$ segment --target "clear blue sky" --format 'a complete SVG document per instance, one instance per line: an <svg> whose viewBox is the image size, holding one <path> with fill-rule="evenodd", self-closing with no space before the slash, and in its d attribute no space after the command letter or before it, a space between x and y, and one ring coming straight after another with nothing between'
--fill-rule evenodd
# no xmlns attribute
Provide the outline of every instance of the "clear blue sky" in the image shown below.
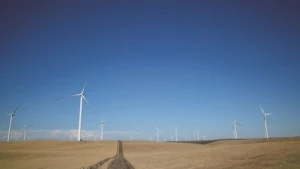
<svg viewBox="0 0 300 169"><path fill-rule="evenodd" d="M136 131L145 136L154 136L156 124L163 131L162 138L174 135L173 125L179 125L178 136L192 135L198 127L201 134L210 137L232 137L232 122L235 117L244 127L238 129L240 136L247 137L264 136L263 117L258 105L260 103L266 111L275 114L268 117L269 136L293 136L300 132L300 55L300 14L298 1L230 1L219 3L215 2L183 1L133 1L109 0L83 2L75 1L29 1L1 2L0 50L1 54L0 113L11 112L18 104L25 102L14 117L13 126L17 130L24 124L34 123L36 130L64 130L77 129L78 121L79 98L72 98L56 101L57 97L79 93L87 79L89 79L85 94L92 107L84 103L83 114L83 130L96 130L102 118L113 121L106 124L105 129L113 131ZM0 115L0 130L7 130L10 116Z"/></svg>

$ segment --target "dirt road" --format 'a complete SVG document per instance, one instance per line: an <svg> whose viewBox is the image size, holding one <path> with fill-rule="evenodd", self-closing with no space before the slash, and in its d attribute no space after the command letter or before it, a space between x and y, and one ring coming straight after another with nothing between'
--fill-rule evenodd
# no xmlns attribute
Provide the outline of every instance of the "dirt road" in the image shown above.
<svg viewBox="0 0 300 169"><path fill-rule="evenodd" d="M120 141L118 141L118 155L116 159L115 159L109 164L108 169L134 169L134 167L124 158L123 151L122 142Z"/></svg>

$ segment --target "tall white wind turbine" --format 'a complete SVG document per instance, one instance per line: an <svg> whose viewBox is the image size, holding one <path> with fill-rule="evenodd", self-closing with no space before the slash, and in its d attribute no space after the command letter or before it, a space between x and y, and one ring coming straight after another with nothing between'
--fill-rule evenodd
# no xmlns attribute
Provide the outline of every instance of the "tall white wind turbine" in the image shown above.
<svg viewBox="0 0 300 169"><path fill-rule="evenodd" d="M81 141L81 130L82 120L81 122L82 116L82 107L83 99L85 100L88 105L90 103L88 102L83 94L87 84L87 82L86 82L81 92L82 93L72 95L70 96L62 97L57 99L57 100L67 98L67 97L78 96L80 97L80 102L79 113L79 117L78 132L78 141Z"/></svg>
<svg viewBox="0 0 300 169"><path fill-rule="evenodd" d="M26 140L26 137L27 129L33 125L27 125L29 126L25 125L24 126L24 140Z"/></svg>
<svg viewBox="0 0 300 169"><path fill-rule="evenodd" d="M259 105L264 117L265 131L265 138L269 139L268 138L268 133L267 124L267 120L266 119L268 115L272 115L272 113L265 113L263 109L260 104Z"/></svg>
<svg viewBox="0 0 300 169"><path fill-rule="evenodd" d="M10 140L11 129L13 116L14 116L16 112L19 108L21 105L21 104L11 113L6 115L10 115L10 120L8 132L7 141L11 141Z"/></svg>
<svg viewBox="0 0 300 169"><path fill-rule="evenodd" d="M175 128L175 140L177 143L178 139L178 135L177 137L178 130L178 126L174 126Z"/></svg>
<svg viewBox="0 0 300 169"><path fill-rule="evenodd" d="M234 119L234 121L232 122L234 126L234 138L237 139L238 139L237 129L236 125L243 126L240 124Z"/></svg>
<svg viewBox="0 0 300 169"><path fill-rule="evenodd" d="M164 131L159 130L157 126L156 125L156 130L157 142L159 142L159 133Z"/></svg>
<svg viewBox="0 0 300 169"><path fill-rule="evenodd" d="M197 129L197 140L199 143L199 129Z"/></svg>

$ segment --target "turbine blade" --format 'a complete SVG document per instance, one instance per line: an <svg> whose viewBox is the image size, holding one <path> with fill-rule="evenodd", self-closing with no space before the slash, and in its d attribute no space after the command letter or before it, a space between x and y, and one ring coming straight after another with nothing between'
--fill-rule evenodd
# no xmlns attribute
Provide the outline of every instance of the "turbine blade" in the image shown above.
<svg viewBox="0 0 300 169"><path fill-rule="evenodd" d="M81 96L81 94L73 94L75 95L70 95L73 96Z"/></svg>
<svg viewBox="0 0 300 169"><path fill-rule="evenodd" d="M109 122L110 123L115 121L106 121L104 122Z"/></svg>
<svg viewBox="0 0 300 169"><path fill-rule="evenodd" d="M12 114L13 115L14 115L22 104L20 104L14 111Z"/></svg>
<svg viewBox="0 0 300 169"><path fill-rule="evenodd" d="M81 95L88 105L91 106L90 104L84 96L85 95Z"/></svg>
<svg viewBox="0 0 300 169"><path fill-rule="evenodd" d="M243 127L242 125L236 122L236 124Z"/></svg>
<svg viewBox="0 0 300 169"><path fill-rule="evenodd" d="M88 82L87 80L82 90L81 94L83 94L85 89Z"/></svg>
<svg viewBox="0 0 300 169"><path fill-rule="evenodd" d="M259 103L259 105L263 114L265 115L265 113L263 109Z"/></svg>
<svg viewBox="0 0 300 169"><path fill-rule="evenodd" d="M78 96L80 94L75 94L77 95L71 95L58 98L55 100L58 100L70 97L74 96Z"/></svg>
<svg viewBox="0 0 300 169"><path fill-rule="evenodd" d="M267 113L264 115L274 115L271 113Z"/></svg>

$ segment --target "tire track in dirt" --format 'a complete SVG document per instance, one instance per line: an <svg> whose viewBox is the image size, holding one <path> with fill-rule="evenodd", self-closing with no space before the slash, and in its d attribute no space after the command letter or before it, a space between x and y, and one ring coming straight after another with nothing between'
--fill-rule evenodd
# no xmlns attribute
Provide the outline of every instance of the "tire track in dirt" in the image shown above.
<svg viewBox="0 0 300 169"><path fill-rule="evenodd" d="M118 141L118 151L117 158L116 158L109 164L108 169L134 169L134 168L130 163L129 161L124 158L122 143L121 141Z"/></svg>

